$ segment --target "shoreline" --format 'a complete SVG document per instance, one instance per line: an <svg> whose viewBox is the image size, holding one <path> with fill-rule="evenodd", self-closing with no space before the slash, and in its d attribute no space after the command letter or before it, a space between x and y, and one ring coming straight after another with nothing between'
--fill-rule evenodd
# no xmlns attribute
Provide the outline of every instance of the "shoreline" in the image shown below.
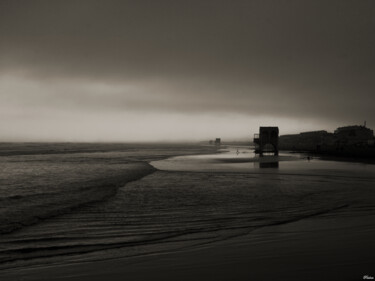
<svg viewBox="0 0 375 281"><path fill-rule="evenodd" d="M301 154L308 155L321 160L336 161L343 162L358 163L371 164L375 164L375 157L371 155L367 156L368 157L360 156L346 155L342 154L328 153L320 153L312 151L302 151L286 150L280 150L280 152L283 152L293 154Z"/></svg>
<svg viewBox="0 0 375 281"><path fill-rule="evenodd" d="M360 220L355 217L340 216L341 210L325 215L317 216L281 225L277 225L260 228L242 236L208 245L186 250L179 250L166 253L153 254L129 258L118 258L110 260L62 265L3 271L2 280L59 280L63 281L129 280L207 280L302 280L348 280L361 280L364 275L374 276L374 272L371 266L375 257L374 246L361 244L364 239L370 241L375 233L375 228L367 223L375 218L373 214L370 218Z"/></svg>
<svg viewBox="0 0 375 281"><path fill-rule="evenodd" d="M375 260L375 250L372 242L375 235L375 227L371 222L375 219L375 215L369 207L364 216L353 213L350 205L340 205L338 208L325 212L280 224L272 224L260 227L254 230L244 230L248 233L209 243L174 249L163 248L158 251L136 256L118 257L114 256L100 257L106 260L78 262L73 257L64 263L29 265L6 269L0 271L1 280L67 280L125 280L187 280L204 280L208 281L231 280L360 280L363 275L374 276L370 262ZM182 152L173 150L171 151L149 155L143 151L141 155L111 159L114 164L121 160L125 165L148 165L152 171L146 175L150 175L160 170L149 164L156 159L166 159ZM208 154L203 147L201 153L192 153L188 155ZM176 174L174 171L164 171L164 173ZM132 180L137 182L145 176ZM176 180L184 179L177 175ZM117 249L127 250L121 246ZM135 186L135 190L142 186ZM203 171L199 173L211 173ZM149 180L149 184L155 183Z"/></svg>
<svg viewBox="0 0 375 281"><path fill-rule="evenodd" d="M101 161L108 166L114 165L118 165L118 170L99 170L86 166L84 171L85 175L78 180L74 181L68 180L69 174L62 176L59 180L72 190L79 192L86 193L92 190L96 195L90 197L87 193L87 198L81 201L77 201L73 194L65 206L55 194L46 192L45 196L49 196L50 200L47 204L55 206L47 211L40 211L36 214L27 212L27 204L30 199L27 195L21 194L13 195L1 194L2 206L4 211L12 210L17 206L16 214L18 216L11 221L6 220L0 228L0 234L7 234L17 232L22 229L39 223L47 219L60 216L68 212L72 212L88 205L108 200L116 195L118 188L122 187L130 183L141 179L159 170L149 163L152 161L166 159L172 156L187 155L198 155L203 154L216 153L216 150L211 149L198 145L188 145L176 144L173 148L181 148L181 150L172 149L172 154L169 146L165 144L157 147L156 150L161 152L156 154L148 154L146 150L156 149L146 144L135 145L129 149L129 144L115 144L115 148L111 145L90 143L89 145L90 149L84 149L77 151L70 149L78 145L87 145L82 143L68 143L69 148L64 150L65 143L15 143L17 149L12 153L8 153L6 149L15 144L13 143L0 143L0 164L7 165L8 161L12 163L24 163L25 159L32 164L34 162L49 162L49 157L53 157L61 161L71 163L77 170L81 164L91 163L90 157L99 157L108 154L119 162L106 164L106 157ZM49 145L56 150L42 150ZM62 175L65 172L62 164L60 167ZM29 181L33 180L33 176L31 173ZM83 161L77 163L77 157ZM146 151L138 151L144 147ZM18 213L23 212L22 218ZM89 150L94 146L96 150ZM33 151L26 151L31 148ZM42 175L45 179L47 175ZM5 220L5 215L1 214ZM34 150L35 146L39 148Z"/></svg>
<svg viewBox="0 0 375 281"><path fill-rule="evenodd" d="M271 156L255 157L247 158L248 157L235 158L237 157L229 158L216 159L212 161L214 162L231 163L269 163L283 161L297 161L302 160L301 158L290 156L283 156L277 155L279 156Z"/></svg>
<svg viewBox="0 0 375 281"><path fill-rule="evenodd" d="M129 183L139 180L148 175L153 173L158 170L147 162L133 162L135 163L122 164L127 167L126 173L110 177L97 178L90 179L83 183L75 183L71 185L77 185L76 190L87 193L91 190L93 192L97 191L98 197L88 198L82 202L71 201L68 205L48 211L48 213L40 213L31 215L27 215L17 222L9 223L8 225L0 227L0 234L10 234L22 230L23 228L37 224L45 220L60 216L68 212L72 212L88 205L108 200L110 198L116 196L118 188L122 187ZM18 211L22 210L22 206L23 200L30 200L26 196L23 198L18 195L12 197L8 197L8 201L14 199L16 204L20 205ZM45 196L50 196L51 200L48 204L52 202L60 204L62 203L58 198L54 198L53 195L45 194ZM102 191L100 194L98 190ZM87 185L82 187L83 184Z"/></svg>

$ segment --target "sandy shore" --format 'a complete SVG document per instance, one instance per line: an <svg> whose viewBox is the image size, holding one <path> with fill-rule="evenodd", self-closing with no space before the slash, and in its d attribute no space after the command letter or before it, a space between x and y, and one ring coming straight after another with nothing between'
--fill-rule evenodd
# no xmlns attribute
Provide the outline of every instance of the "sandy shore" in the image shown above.
<svg viewBox="0 0 375 281"><path fill-rule="evenodd" d="M261 228L243 236L198 248L192 250L130 258L43 268L4 272L0 280L121 280L362 280L364 275L375 276L374 264L375 258L375 247L373 240L375 233L375 226L370 223L375 217L353 218L339 215L341 211L337 211L338 215L332 213L328 216L319 216L291 223Z"/></svg>
<svg viewBox="0 0 375 281"><path fill-rule="evenodd" d="M223 158L215 159L216 162L231 163L255 163L253 162L262 163L269 163L283 161L294 161L301 160L301 158L300 157L286 156L267 156L263 157L239 157Z"/></svg>
<svg viewBox="0 0 375 281"><path fill-rule="evenodd" d="M243 235L198 246L166 252L159 250L157 254L149 254L137 257L115 258L98 261L75 262L59 264L47 263L43 265L27 266L0 271L0 280L78 280L89 281L104 280L164 280L228 280L233 281L256 280L363 280L364 276L375 277L375 227L374 223L375 215L371 204L365 205L366 209L361 213L357 206L355 216L349 208L337 208L326 213L318 213L300 220L282 224L259 227ZM129 180L135 180L154 171L146 162L185 152L181 148L178 152L168 149L148 152L133 150L123 155L113 154L107 155L108 161L126 166L129 174L121 172L121 182L117 177L113 177L113 181L122 185ZM248 162L247 154L241 157L231 156L217 160L219 164ZM196 192L192 187L201 177L191 178L186 174L187 185L195 197ZM289 155L261 159L289 162L293 162ZM169 172L160 172L161 178L156 177L158 172L152 174L157 181L148 180L152 183L157 182L161 183ZM182 179L182 173L170 173L178 179L170 184L175 188L175 184ZM223 186L232 181L223 174ZM281 194L277 194L277 200L287 204ZM312 190L324 184L324 174L321 181ZM196 161L192 161L191 165L201 170ZM193 150L189 154L201 154L201 150ZM314 163L296 161L296 165L300 166L304 163ZM273 177L279 181L280 173ZM132 190L138 189L143 186L135 186ZM165 161L177 165L176 161ZM337 188L342 190L341 181ZM308 203L313 201L306 201L307 206L313 208ZM250 180L257 181L254 175ZM151 194L158 195L159 190ZM263 190L269 185L262 185ZM289 188L289 185L284 185L283 188ZM206 184L212 181L206 179ZM123 201L118 201L121 207ZM362 176L358 179L365 180ZM363 170L362 165L358 169ZM249 205L247 200L244 204ZM241 182L239 177L237 183Z"/></svg>

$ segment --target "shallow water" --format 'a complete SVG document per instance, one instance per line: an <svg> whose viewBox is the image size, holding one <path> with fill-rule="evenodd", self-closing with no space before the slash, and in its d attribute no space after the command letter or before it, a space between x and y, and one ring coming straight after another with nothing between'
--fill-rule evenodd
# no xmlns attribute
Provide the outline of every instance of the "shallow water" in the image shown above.
<svg viewBox="0 0 375 281"><path fill-rule="evenodd" d="M61 156L51 155L30 156L30 163L24 155L17 159L2 158L2 164L12 176L4 180L9 182L1 191L2 201L11 200L22 202L24 196L35 196L36 200L29 198L20 212L9 204L1 211L10 212L23 223L28 211L44 211L66 203L63 198L69 198L68 202L85 201L85 205L71 211L64 210L59 216L48 218L14 232L1 234L0 259L0 268L5 269L59 263L77 262L143 255L206 245L249 233L258 228L287 223L312 217L331 216L365 217L375 213L374 194L375 180L374 165L327 161L317 159L307 160L304 155L280 154L278 167L262 168L257 161L247 162L253 157L245 148L241 148L238 157L247 160L240 163L236 162L237 157L236 148L230 148L228 152L213 155L185 156L152 162L155 167L167 170L155 172L121 187L121 183L127 173L132 175L140 169L144 172L143 162L134 162L134 154L127 152L85 154L84 156L78 154ZM147 154L162 155L159 147L148 149ZM108 181L115 188L115 193L107 197ZM169 149L167 153L176 154L178 150ZM9 179L21 175L10 185ZM94 179L88 183L87 178L94 174ZM145 157L138 150L137 158ZM16 171L17 161L20 165Z"/></svg>
<svg viewBox="0 0 375 281"><path fill-rule="evenodd" d="M317 157L313 157L306 154L291 153L281 152L278 156L268 155L261 157L253 152L253 150L246 147L228 147L221 150L219 154L200 155L178 156L158 161L152 161L151 165L160 170L171 171L217 172L253 173L284 174L303 174L323 176L325 175L330 176L337 175L353 177L353 176L375 178L375 165L371 164L350 162L321 160Z"/></svg>

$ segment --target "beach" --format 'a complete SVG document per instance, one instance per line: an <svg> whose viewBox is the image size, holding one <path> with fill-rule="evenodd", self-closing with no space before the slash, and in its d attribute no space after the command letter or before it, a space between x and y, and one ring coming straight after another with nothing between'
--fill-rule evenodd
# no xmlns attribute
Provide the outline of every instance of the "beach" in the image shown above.
<svg viewBox="0 0 375 281"><path fill-rule="evenodd" d="M73 264L62 266L51 266L11 272L7 272L2 276L2 280L169 280L299 280L353 280L363 280L364 275L373 276L373 262L375 258L373 239L375 232L374 226L367 223L375 217L366 217L363 221L332 218L328 217L311 219L257 230L248 235L198 249L137 257L130 259L117 259L99 262ZM355 227L356 231L350 229Z"/></svg>
<svg viewBox="0 0 375 281"><path fill-rule="evenodd" d="M10 206L1 210L4 227L5 214L12 214L13 222L9 217L1 235L0 280L302 280L362 280L365 275L374 276L375 247L373 238L375 233L374 164L327 161L316 159L308 160L302 155L281 154L278 158L255 159L247 147L240 147L241 154L235 154L237 148L227 148L217 152L212 146L169 146L147 145L142 147L129 145L121 147L105 146L78 150L67 147L64 152L54 153L56 146L48 152L33 148L35 154L25 153L26 148L10 153L8 149L1 158L1 167L12 167L10 175L23 172L23 178L12 182L3 175L2 182L8 182L8 189L1 189L1 200ZM32 200L35 189L44 201L37 204ZM261 162L278 164L261 166ZM45 170L36 177L35 171ZM23 208L12 208L13 203ZM29 181L27 185L21 185L25 180ZM29 197L21 197L28 192Z"/></svg>
<svg viewBox="0 0 375 281"><path fill-rule="evenodd" d="M375 0L350 1L278 0L223 1L15 0L0 0L0 281L284 281L336 281L375 280L375 78Z"/></svg>

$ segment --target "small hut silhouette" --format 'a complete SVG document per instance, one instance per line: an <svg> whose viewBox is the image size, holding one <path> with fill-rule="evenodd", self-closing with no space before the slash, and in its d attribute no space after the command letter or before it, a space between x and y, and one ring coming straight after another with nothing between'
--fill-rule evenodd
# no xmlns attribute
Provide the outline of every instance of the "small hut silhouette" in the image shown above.
<svg viewBox="0 0 375 281"><path fill-rule="evenodd" d="M278 127L260 127L259 130L259 134L255 134L254 137L254 143L258 145L258 150L257 148L255 152L260 154L261 155L266 152L270 152L276 154L274 155L278 155L278 145L279 131Z"/></svg>

